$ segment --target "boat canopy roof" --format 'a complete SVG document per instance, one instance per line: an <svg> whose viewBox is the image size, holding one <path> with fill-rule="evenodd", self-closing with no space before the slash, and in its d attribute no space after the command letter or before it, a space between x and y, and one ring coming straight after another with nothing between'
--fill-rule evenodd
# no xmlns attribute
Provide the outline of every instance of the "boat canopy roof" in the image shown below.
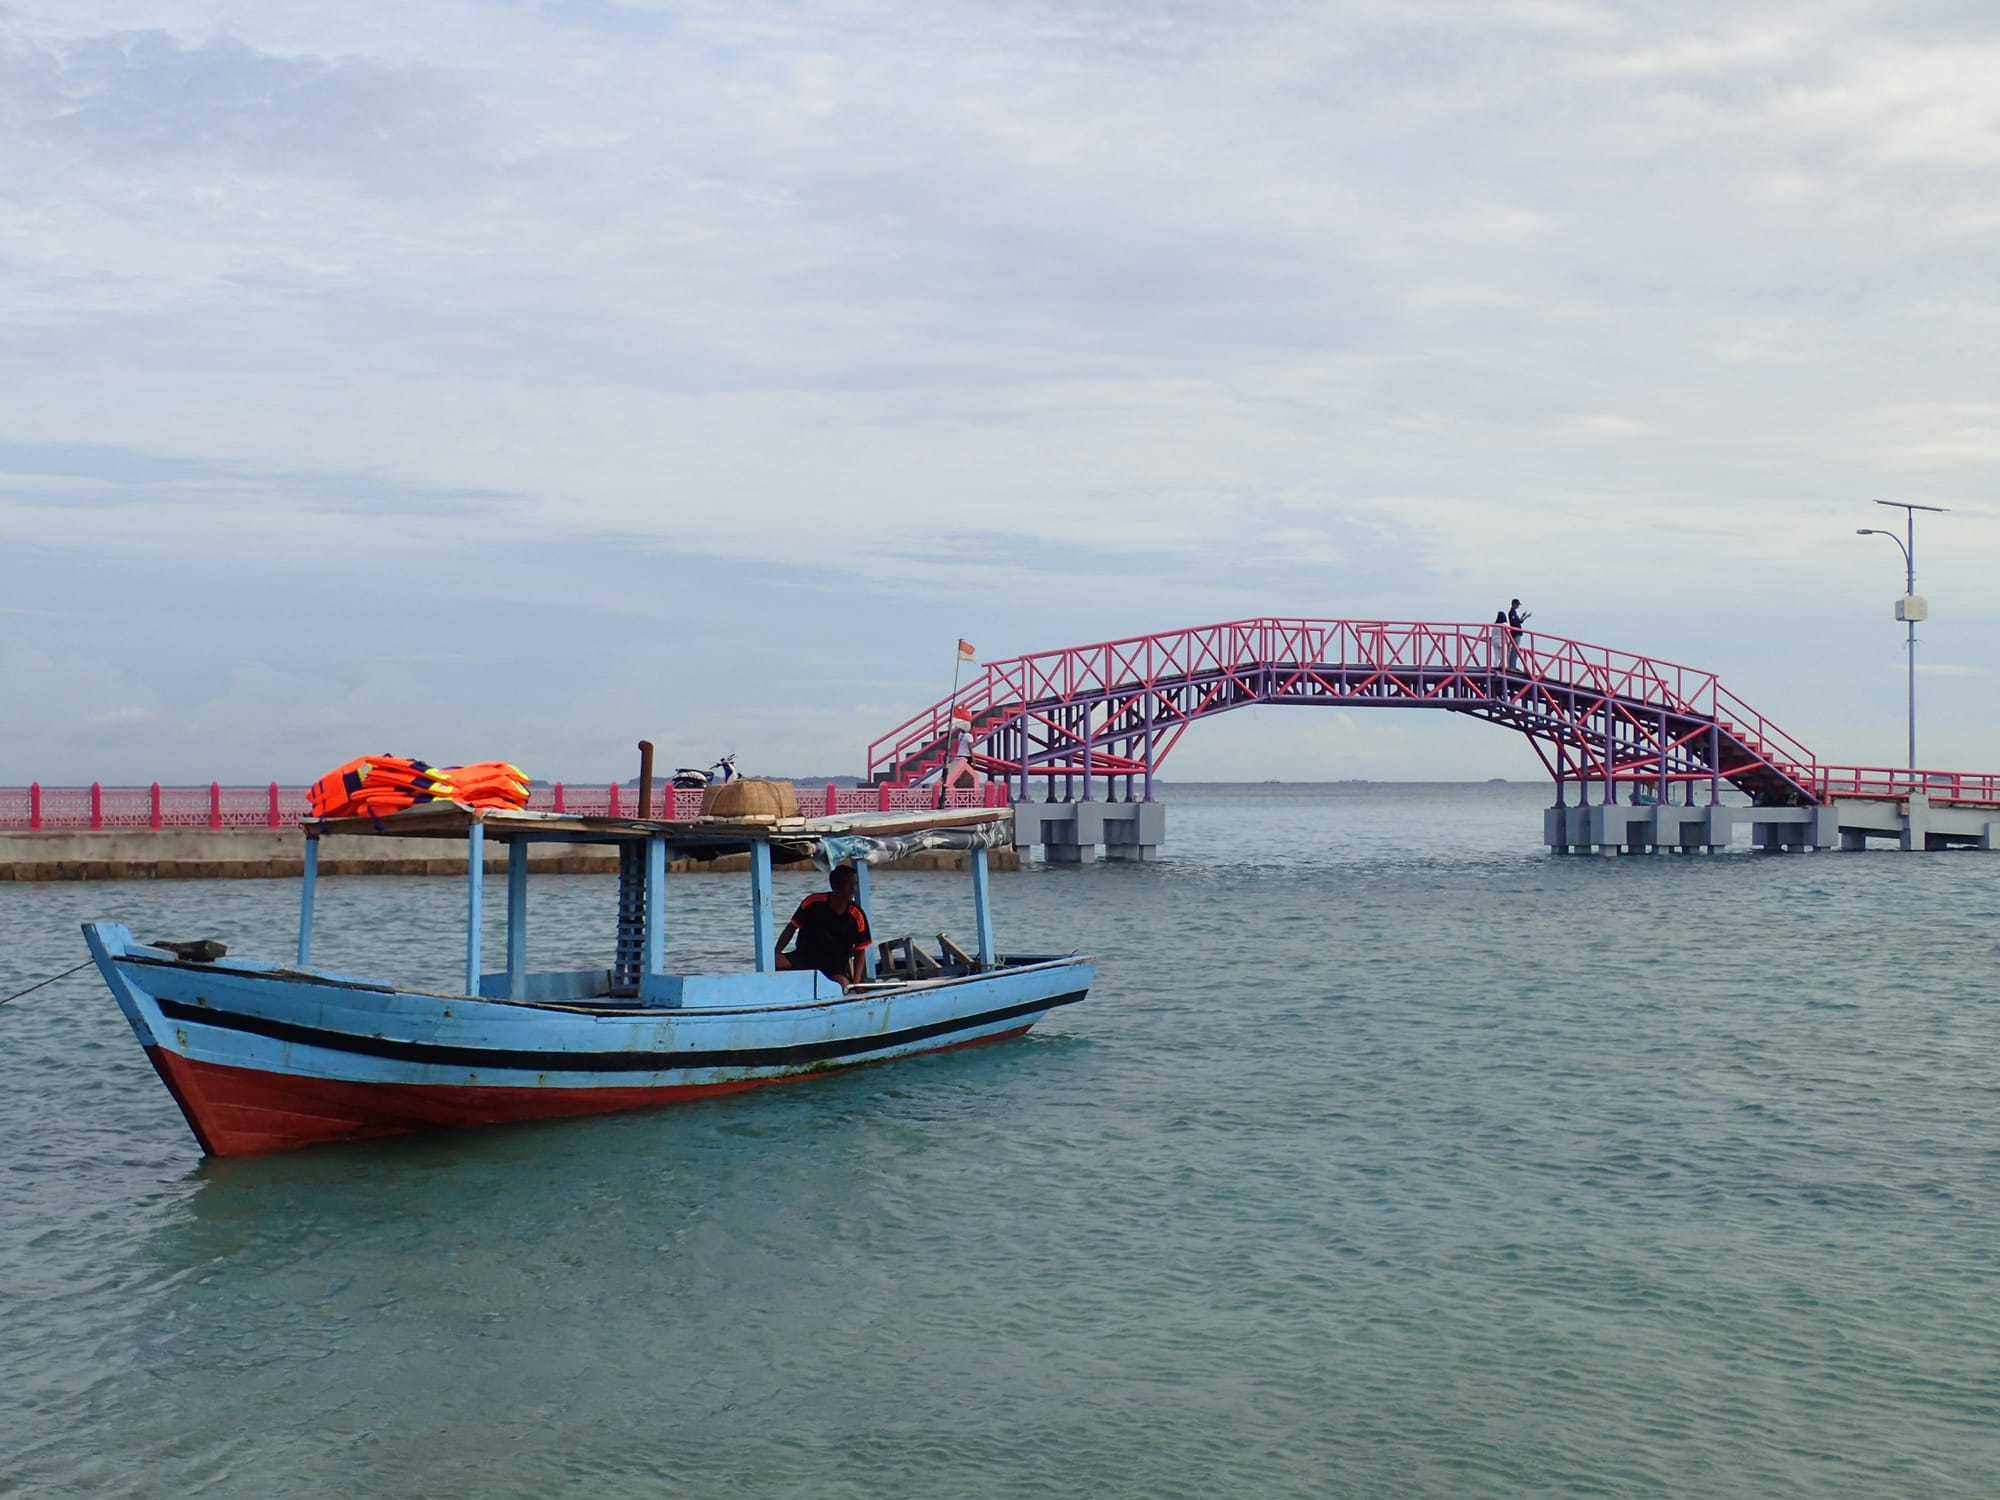
<svg viewBox="0 0 2000 1500"><path fill-rule="evenodd" d="M714 817L680 820L595 816L510 809L481 809L454 802L430 802L382 817L348 817L306 820L302 829L309 840L338 835L448 839L464 838L478 824L484 839L502 843L529 842L618 845L639 844L660 836L674 849L702 857L745 851L762 840L798 859L811 858L822 840L886 841L914 835L977 831L979 845L1002 842L1000 824L1011 824L1012 812L1006 808L974 808L778 819Z"/></svg>

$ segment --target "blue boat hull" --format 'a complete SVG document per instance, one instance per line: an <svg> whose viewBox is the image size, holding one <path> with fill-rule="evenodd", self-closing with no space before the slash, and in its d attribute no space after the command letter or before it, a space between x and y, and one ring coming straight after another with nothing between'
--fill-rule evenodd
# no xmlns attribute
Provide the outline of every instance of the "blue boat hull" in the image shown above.
<svg viewBox="0 0 2000 1500"><path fill-rule="evenodd" d="M862 1064L1018 1036L1054 1008L1083 1000L1095 975L1088 958L1017 961L963 976L868 987L846 996L818 976L797 973L732 975L718 990L730 1003L657 1008L590 1000L525 1001L410 991L331 974L232 960L193 962L136 943L118 923L90 923L83 929L100 971L206 1153L248 1155L425 1130L614 1111L705 1097Z"/></svg>

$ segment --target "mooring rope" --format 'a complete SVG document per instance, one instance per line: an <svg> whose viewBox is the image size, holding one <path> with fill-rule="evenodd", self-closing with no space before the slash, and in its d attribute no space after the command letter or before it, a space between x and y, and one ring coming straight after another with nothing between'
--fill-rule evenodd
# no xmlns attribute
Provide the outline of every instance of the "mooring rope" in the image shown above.
<svg viewBox="0 0 2000 1500"><path fill-rule="evenodd" d="M76 973L92 964L95 959L85 959L82 963L21 990L0 1000L0 1005L5 1005L37 990Z"/></svg>

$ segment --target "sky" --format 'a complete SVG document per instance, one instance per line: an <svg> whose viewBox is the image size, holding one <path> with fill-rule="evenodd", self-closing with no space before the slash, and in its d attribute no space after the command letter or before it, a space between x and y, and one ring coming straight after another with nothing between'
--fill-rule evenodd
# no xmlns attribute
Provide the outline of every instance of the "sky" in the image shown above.
<svg viewBox="0 0 2000 1500"><path fill-rule="evenodd" d="M0 0L0 783L304 781L361 752L513 761L550 780L630 775L643 736L671 766L734 751L750 773L859 773L868 741L948 691L960 636L989 658L1253 615L1481 621L1518 594L1540 629L1708 669L1829 762L1903 763L1902 555L1878 537L1876 497L1949 507L1918 527L1920 761L2000 770L2000 10L1974 3L1319 0L472 4L462 0ZM1439 713L1264 708L1195 725L1164 770L1168 779L1465 779L1542 774L1517 735Z"/></svg>

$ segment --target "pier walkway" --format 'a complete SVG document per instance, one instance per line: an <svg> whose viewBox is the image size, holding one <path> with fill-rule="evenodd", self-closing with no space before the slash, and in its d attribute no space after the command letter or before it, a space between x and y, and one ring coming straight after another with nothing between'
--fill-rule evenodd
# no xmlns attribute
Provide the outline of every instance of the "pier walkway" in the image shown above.
<svg viewBox="0 0 2000 1500"><path fill-rule="evenodd" d="M1016 799L1021 840L1044 843L1053 859L1074 859L1101 838L1111 858L1145 858L1163 835L1164 818L1150 815L1157 771L1193 722L1235 709L1266 704L1432 709L1481 718L1526 736L1556 786L1544 833L1555 850L1721 849L1741 830L1770 848L1860 848L1871 839L1892 839L1904 847L1995 846L2000 818L2000 774L1829 764L1722 685L1716 674L1576 640L1485 623L1400 622L1261 617L993 660L955 693L912 716L869 746L868 777L891 787L984 776L1008 785ZM1742 794L1748 807L1725 802L1725 788Z"/></svg>

